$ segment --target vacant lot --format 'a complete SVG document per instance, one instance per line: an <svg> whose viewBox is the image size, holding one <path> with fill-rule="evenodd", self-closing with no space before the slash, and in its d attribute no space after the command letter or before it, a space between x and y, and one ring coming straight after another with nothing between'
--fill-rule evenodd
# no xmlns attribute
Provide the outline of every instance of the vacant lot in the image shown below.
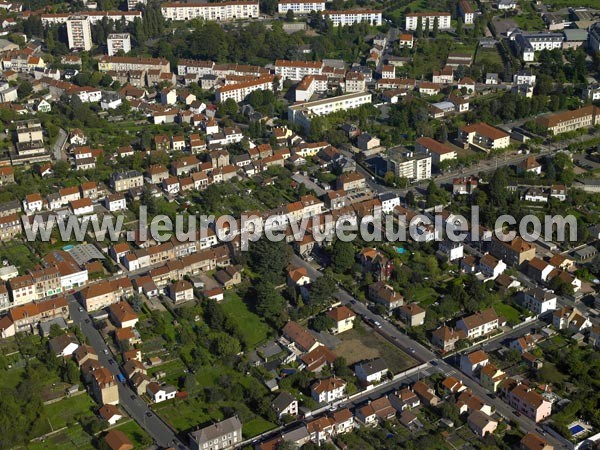
<svg viewBox="0 0 600 450"><path fill-rule="evenodd" d="M230 320L238 326L244 335L248 343L249 348L254 348L258 345L266 340L270 330L268 325L259 317L248 309L247 305L244 302L236 293L230 291L226 293L225 300L222 304L223 310Z"/></svg>
<svg viewBox="0 0 600 450"><path fill-rule="evenodd" d="M93 416L93 409L97 407L90 397L85 393L84 393L44 406L46 412L53 429L56 429L71 425L77 421L81 416Z"/></svg>
<svg viewBox="0 0 600 450"><path fill-rule="evenodd" d="M334 349L335 354L341 357L344 357L350 366L360 361L379 357L383 357L392 373L397 373L407 369L415 365L416 361L407 354L403 352L391 344L377 333L371 329L367 329L364 324L358 328L348 331L338 336L343 342Z"/></svg>

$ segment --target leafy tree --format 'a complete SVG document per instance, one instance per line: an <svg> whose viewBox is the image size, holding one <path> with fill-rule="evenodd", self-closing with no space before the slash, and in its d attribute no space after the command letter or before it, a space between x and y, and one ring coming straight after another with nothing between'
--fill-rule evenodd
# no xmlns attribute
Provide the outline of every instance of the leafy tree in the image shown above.
<svg viewBox="0 0 600 450"><path fill-rule="evenodd" d="M286 304L284 299L272 283L261 280L255 289L256 310L258 314L277 327L281 327L287 318Z"/></svg>
<svg viewBox="0 0 600 450"><path fill-rule="evenodd" d="M329 275L326 274L316 279L310 286L310 290L309 305L322 305L326 303L332 296L336 289L335 282Z"/></svg>
<svg viewBox="0 0 600 450"><path fill-rule="evenodd" d="M252 270L259 274L262 280L271 282L277 284L283 280L283 271L288 266L291 255L289 246L284 241L272 242L264 238L250 244L250 266Z"/></svg>
<svg viewBox="0 0 600 450"><path fill-rule="evenodd" d="M354 264L355 252L353 244L350 242L345 242L341 240L336 240L333 246L332 261L332 266L335 271L339 273L344 273L348 271L352 268Z"/></svg>
<svg viewBox="0 0 600 450"><path fill-rule="evenodd" d="M311 328L319 332L323 331L327 331L331 329L336 325L334 320L329 316L325 314L320 314L313 319L311 323Z"/></svg>
<svg viewBox="0 0 600 450"><path fill-rule="evenodd" d="M27 97L33 92L33 88L31 83L29 81L25 80L24 79L19 85L17 89L18 98L23 99Z"/></svg>

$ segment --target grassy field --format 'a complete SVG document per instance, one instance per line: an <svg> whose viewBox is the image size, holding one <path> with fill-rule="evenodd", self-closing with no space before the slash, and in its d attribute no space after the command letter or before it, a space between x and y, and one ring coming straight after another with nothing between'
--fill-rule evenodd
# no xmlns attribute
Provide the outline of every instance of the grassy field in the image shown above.
<svg viewBox="0 0 600 450"><path fill-rule="evenodd" d="M55 403L43 406L52 425L53 429L56 429L71 425L79 419L80 416L93 415L93 409L97 406L88 395L84 393L79 395L64 399Z"/></svg>
<svg viewBox="0 0 600 450"><path fill-rule="evenodd" d="M268 325L259 317L248 309L247 305L244 302L236 293L230 291L225 294L225 300L222 304L223 311L231 320L239 326L245 336L250 348L254 348L259 344L263 342L267 339L270 330Z"/></svg>
<svg viewBox="0 0 600 450"><path fill-rule="evenodd" d="M412 300L413 301L420 304L422 306L428 306L435 302L439 295L437 291L434 288L422 286L415 289Z"/></svg>
<svg viewBox="0 0 600 450"><path fill-rule="evenodd" d="M521 315L519 311L513 307L509 305L505 304L499 304L494 306L494 308L497 314L505 317L510 324L518 322Z"/></svg>
<svg viewBox="0 0 600 450"><path fill-rule="evenodd" d="M243 424L242 432L244 437L248 437L249 438L260 434L273 428L274 428L274 424L260 417L256 417L248 422Z"/></svg>
<svg viewBox="0 0 600 450"><path fill-rule="evenodd" d="M67 428L67 429L48 438L43 442L30 443L26 448L29 450L61 450L72 449L83 450L94 449L93 437L86 433L79 423Z"/></svg>
<svg viewBox="0 0 600 450"><path fill-rule="evenodd" d="M12 368L14 369L0 370L0 384L5 387L10 388L14 388L18 385L22 378L23 372L24 374L24 369L20 368Z"/></svg>
<svg viewBox="0 0 600 450"><path fill-rule="evenodd" d="M333 350L336 355L345 358L347 362L350 366L360 361L378 357L382 357L386 362L390 370L394 373L398 373L415 365L417 361L391 344L377 333L371 329L367 328L365 324L360 327L346 332L338 336L343 341Z"/></svg>
<svg viewBox="0 0 600 450"><path fill-rule="evenodd" d="M148 445L152 443L152 439L149 434L140 427L134 420L131 420L118 426L114 428L121 431L132 441L134 445L134 449L144 449L148 447Z"/></svg>
<svg viewBox="0 0 600 450"><path fill-rule="evenodd" d="M15 265L19 270L22 273L34 268L36 264L36 259L27 246L21 243L12 242L0 246L0 259L7 259L11 265Z"/></svg>

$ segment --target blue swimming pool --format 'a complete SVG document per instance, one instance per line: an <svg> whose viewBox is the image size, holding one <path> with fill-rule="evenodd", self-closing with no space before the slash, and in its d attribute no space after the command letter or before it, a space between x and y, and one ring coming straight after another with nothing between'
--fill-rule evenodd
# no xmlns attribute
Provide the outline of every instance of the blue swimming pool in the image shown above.
<svg viewBox="0 0 600 450"><path fill-rule="evenodd" d="M63 251L68 251L74 248L74 245L70 244L68 245L67 245L63 247L62 248Z"/></svg>
<svg viewBox="0 0 600 450"><path fill-rule="evenodd" d="M406 250L402 247L395 247L395 249L397 253L402 254L406 253Z"/></svg>
<svg viewBox="0 0 600 450"><path fill-rule="evenodd" d="M569 432L570 431L572 435L576 435L584 431L584 429L581 425L577 424L569 428Z"/></svg>

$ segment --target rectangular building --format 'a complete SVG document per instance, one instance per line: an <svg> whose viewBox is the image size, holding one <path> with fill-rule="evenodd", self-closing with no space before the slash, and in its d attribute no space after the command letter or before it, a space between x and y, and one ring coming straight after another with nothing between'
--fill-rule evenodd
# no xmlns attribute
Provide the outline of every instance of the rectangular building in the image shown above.
<svg viewBox="0 0 600 450"><path fill-rule="evenodd" d="M405 16L405 29L408 31L412 31L417 30L419 21L421 21L422 31L433 30L436 19L438 23L438 30L451 29L451 14L447 12L422 12L420 13L410 13Z"/></svg>
<svg viewBox="0 0 600 450"><path fill-rule="evenodd" d="M353 109L372 102L372 95L366 92L343 95L326 99L313 101L291 106L288 109L288 120L301 126L308 130L310 127L310 123L313 117L325 115L338 111Z"/></svg>
<svg viewBox="0 0 600 450"><path fill-rule="evenodd" d="M90 50L92 46L90 19L86 16L73 15L69 17L66 24L69 48L72 49L78 49L86 51Z"/></svg>
<svg viewBox="0 0 600 450"><path fill-rule="evenodd" d="M382 11L378 10L357 9L353 10L347 9L349 10L329 11L325 11L325 17L332 21L333 26L349 26L357 23L366 22L374 26L382 26Z"/></svg>
<svg viewBox="0 0 600 450"><path fill-rule="evenodd" d="M113 56L117 54L121 49L125 53L131 52L131 35L128 33L110 33L107 38L107 47L109 56Z"/></svg>
<svg viewBox="0 0 600 450"><path fill-rule="evenodd" d="M554 135L577 130L581 128L588 128L597 125L600 121L598 112L598 108L592 105L590 105L574 110L564 111L544 116L537 119L537 123L546 129L548 134Z"/></svg>
<svg viewBox="0 0 600 450"><path fill-rule="evenodd" d="M223 21L240 19L259 18L259 5L258 1L225 1L227 2L209 3L166 3L161 5L161 10L162 14L165 19L178 21L189 20L199 18L204 20L217 21Z"/></svg>
<svg viewBox="0 0 600 450"><path fill-rule="evenodd" d="M278 14L285 14L291 10L295 14L307 14L313 11L317 12L325 10L325 0L280 0L278 3Z"/></svg>

